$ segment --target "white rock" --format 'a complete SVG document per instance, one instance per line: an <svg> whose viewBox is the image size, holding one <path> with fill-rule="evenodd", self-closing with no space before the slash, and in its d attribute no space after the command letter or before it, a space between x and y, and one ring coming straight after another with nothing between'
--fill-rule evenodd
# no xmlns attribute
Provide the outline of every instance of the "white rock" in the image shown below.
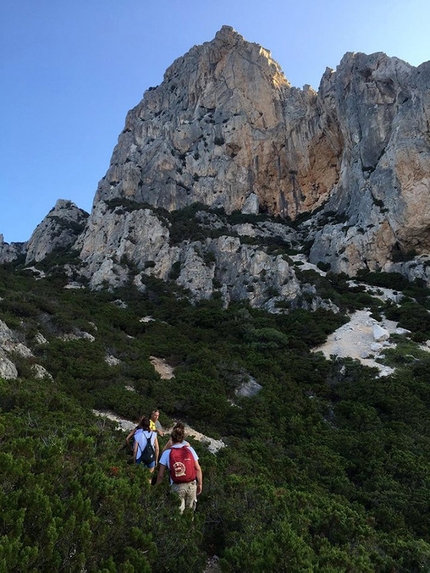
<svg viewBox="0 0 430 573"><path fill-rule="evenodd" d="M51 380L53 379L52 375L42 366L38 364L33 364L32 367L33 372L34 370L35 378L37 379L41 379L48 378Z"/></svg>
<svg viewBox="0 0 430 573"><path fill-rule="evenodd" d="M117 358L111 355L109 355L105 357L105 362L110 366L115 366L121 363L121 361Z"/></svg>
<svg viewBox="0 0 430 573"><path fill-rule="evenodd" d="M373 336L375 341L377 342L381 342L387 340L390 336L389 332L378 324L374 324L373 327Z"/></svg>
<svg viewBox="0 0 430 573"><path fill-rule="evenodd" d="M89 333L85 332L79 332L75 333L67 333L59 338L65 341L69 341L83 339L90 340L88 341L93 342L95 341L95 337Z"/></svg>
<svg viewBox="0 0 430 573"><path fill-rule="evenodd" d="M39 332L38 332L35 337L35 340L37 344L48 344L48 340Z"/></svg>
<svg viewBox="0 0 430 573"><path fill-rule="evenodd" d="M17 369L13 363L7 358L0 349L0 377L6 379L14 379L18 378L18 373Z"/></svg>
<svg viewBox="0 0 430 573"><path fill-rule="evenodd" d="M406 335L411 334L411 331L407 329L399 327L398 326L395 330L395 334L402 335Z"/></svg>
<svg viewBox="0 0 430 573"><path fill-rule="evenodd" d="M235 391L236 395L247 397L251 397L257 394L262 388L262 387L254 378L250 377L248 381L245 382Z"/></svg>
<svg viewBox="0 0 430 573"><path fill-rule="evenodd" d="M244 214L257 214L259 211L259 201L258 197L255 193L251 193L247 198L245 201L241 211Z"/></svg>

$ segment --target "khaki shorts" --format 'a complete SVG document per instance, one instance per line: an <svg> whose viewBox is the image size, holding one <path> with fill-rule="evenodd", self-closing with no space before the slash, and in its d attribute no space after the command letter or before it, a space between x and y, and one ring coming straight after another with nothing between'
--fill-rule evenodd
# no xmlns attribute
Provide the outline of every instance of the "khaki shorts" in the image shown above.
<svg viewBox="0 0 430 573"><path fill-rule="evenodd" d="M180 513L184 513L183 512L185 508L189 508L195 511L197 499L196 489L197 491L197 485L196 480L191 481L193 482L175 484L174 482L171 486L171 490L177 494L180 499Z"/></svg>

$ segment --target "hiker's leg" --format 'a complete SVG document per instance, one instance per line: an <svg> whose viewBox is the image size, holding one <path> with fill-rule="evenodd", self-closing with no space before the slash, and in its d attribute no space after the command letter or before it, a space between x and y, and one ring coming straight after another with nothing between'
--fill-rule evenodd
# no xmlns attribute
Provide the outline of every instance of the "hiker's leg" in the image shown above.
<svg viewBox="0 0 430 573"><path fill-rule="evenodd" d="M196 481L194 481L186 484L185 483L186 487L185 506L188 508L192 509L194 511L196 507L197 496L196 492L197 490L197 486Z"/></svg>
<svg viewBox="0 0 430 573"><path fill-rule="evenodd" d="M181 483L182 484L172 484L172 491L173 491L178 495L180 499L180 503L179 510L181 514L182 514L185 508L185 501L187 490L185 486L189 484L185 484Z"/></svg>
<svg viewBox="0 0 430 573"><path fill-rule="evenodd" d="M155 469L155 461L148 464L146 466L149 470L150 474L149 481L150 485L152 482L153 473Z"/></svg>

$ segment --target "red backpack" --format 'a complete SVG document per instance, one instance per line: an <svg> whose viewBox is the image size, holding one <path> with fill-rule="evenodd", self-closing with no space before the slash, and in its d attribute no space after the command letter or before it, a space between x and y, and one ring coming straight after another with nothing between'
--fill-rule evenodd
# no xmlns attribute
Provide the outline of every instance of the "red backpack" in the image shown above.
<svg viewBox="0 0 430 573"><path fill-rule="evenodd" d="M195 459L190 449L186 445L179 448L172 447L169 455L170 477L174 483L187 483L196 479Z"/></svg>

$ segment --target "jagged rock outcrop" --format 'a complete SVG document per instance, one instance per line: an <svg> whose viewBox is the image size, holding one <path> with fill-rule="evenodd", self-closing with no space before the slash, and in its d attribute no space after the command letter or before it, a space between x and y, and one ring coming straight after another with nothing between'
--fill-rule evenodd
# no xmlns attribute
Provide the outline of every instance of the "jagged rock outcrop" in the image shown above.
<svg viewBox="0 0 430 573"><path fill-rule="evenodd" d="M18 376L18 371L12 359L13 355L16 354L28 359L33 356L31 351L28 347L21 343L16 335L7 325L4 321L0 320L0 378L9 379L16 379Z"/></svg>
<svg viewBox="0 0 430 573"><path fill-rule="evenodd" d="M340 131L336 128L329 129L313 107L317 96L309 87L303 91L292 88L269 52L258 45L247 42L231 28L223 27L213 41L193 48L167 70L162 86L148 90L141 103L128 114L125 128L114 151L110 168L100 183L87 227L75 245L85 263L84 272L94 289L104 284L122 284L127 276L126 263L140 270L140 276L148 273L164 280L174 275L177 283L188 290L193 298L207 298L220 291L226 305L230 300L249 299L252 304L274 306L273 299L296 300L301 293L294 271L284 258L268 255L264 249L241 243L239 229L213 240L172 242L169 231L170 223L150 207L171 211L198 202L213 208L222 207L227 214L237 209L250 214L264 212L294 217L303 210L321 205L339 174ZM264 236L294 235L290 228L266 229ZM313 174L316 164L320 165L318 186ZM249 226L242 234L262 234ZM139 274L134 281L139 285Z"/></svg>
<svg viewBox="0 0 430 573"><path fill-rule="evenodd" d="M142 101L128 114L125 127L115 148L109 170L99 184L94 203L123 198L164 208L170 211L198 202L213 207L223 207L227 213L243 208L247 211L265 211L294 218L298 213L321 205L339 177L342 136L338 125L330 117L331 111L322 107L315 91L308 87L303 90L292 88L270 53L259 45L247 41L230 27L224 26L216 35L213 41L194 47L167 70L161 85L146 92Z"/></svg>
<svg viewBox="0 0 430 573"><path fill-rule="evenodd" d="M333 270L354 274L360 267L375 270L390 270L393 261L409 253L424 254L429 252L430 242L429 226L430 218L430 137L429 129L430 111L430 61L416 68L396 58L390 58L380 52L370 56L350 53L345 55L335 73L329 70L325 73L320 86L319 95L333 109L343 136L342 165L339 181L333 189L325 211L331 210L344 218L342 223L326 225L316 234L314 247L311 251L311 260L330 262Z"/></svg>
<svg viewBox="0 0 430 573"><path fill-rule="evenodd" d="M248 43L231 28L224 26L212 41L193 48L167 70L161 85L146 92L142 101L128 114L125 127L115 148L109 170L99 184L90 221L91 232L87 231L78 243L83 259L91 265L96 259L111 258L112 245L121 241L120 253L124 247L125 234L119 239L121 223L117 223L113 235L108 229L112 225L99 217L102 210L123 204L161 208L171 211L198 202L213 208L222 207L228 214L237 209L247 213L266 212L284 217L286 224L300 214L324 206L323 212L301 227L302 241L313 240L310 261L329 263L335 272L343 271L353 275L361 268L390 270L390 265L410 251L426 253L430 245L427 228L430 215L430 193L429 101L430 63L415 68L400 60L381 54L346 54L337 69L325 71L318 93L308 87L301 90L292 87L268 51L256 44ZM172 265L180 259L190 268L199 268L197 256L161 247L159 225L154 226L155 241L151 246L138 240L127 256L135 262L148 260L148 253L156 249L154 273L161 277L168 276ZM133 229L146 227L148 214L141 218L134 214ZM109 247L105 258L100 243L92 243L96 232ZM205 277L199 289L210 293ZM184 272L182 282L190 281Z"/></svg>
<svg viewBox="0 0 430 573"><path fill-rule="evenodd" d="M59 202L24 247L27 261L38 261L58 247L69 247L80 253L82 265L77 274L88 279L91 288L122 285L131 278L143 290L145 275L174 280L198 300L220 292L226 305L234 299L248 299L253 305L275 310L278 301L288 301L293 306L313 297L312 285L301 285L290 259L265 248L270 240L298 250L305 244L312 264L323 263L334 271L355 275L359 269L398 271L430 283L427 261L430 247L430 61L416 68L384 54L347 53L335 70L326 69L317 92L306 85L303 90L292 87L268 50L247 41L230 27L224 25L212 41L194 47L169 67L160 86L147 89L141 102L129 112L106 174L99 183L90 217L69 203ZM203 207L188 217L205 233L196 239L191 232L180 237L171 213L198 203ZM231 215L238 211L245 215L267 214L276 218L271 225L254 222L228 225L216 211ZM314 298L309 307L329 304Z"/></svg>
<svg viewBox="0 0 430 573"><path fill-rule="evenodd" d="M26 242L16 242L8 243L4 242L4 238L3 234L0 234L0 264L10 263L17 260L20 256L24 256L26 251Z"/></svg>
<svg viewBox="0 0 430 573"><path fill-rule="evenodd" d="M151 275L163 280L172 279L189 292L193 299L209 298L219 291L226 305L232 300L248 299L253 306L275 305L276 300L295 301L302 293L293 268L282 255L275 256L267 253L256 244L243 244L240 237L280 237L282 241L291 244L295 239L295 232L281 224L268 222L256 224L226 226L221 217L202 211L196 212L196 219L202 226L210 229L217 228L221 230L219 238L207 238L201 241L185 240L172 244L170 233L171 223L148 208L127 211L122 207L110 208L107 203L101 201L95 206L85 233L80 237L75 246L81 249L81 258L87 262L82 271L89 280L91 288L98 288L104 284L121 285L128 278L130 266L135 269L135 283L143 289L142 279L144 275Z"/></svg>
<svg viewBox="0 0 430 573"><path fill-rule="evenodd" d="M64 200L58 200L55 206L36 228L26 246L26 264L33 261L37 262L42 260L49 254L58 248L65 249L72 247L80 233L83 231L89 214L79 208L70 201Z"/></svg>

